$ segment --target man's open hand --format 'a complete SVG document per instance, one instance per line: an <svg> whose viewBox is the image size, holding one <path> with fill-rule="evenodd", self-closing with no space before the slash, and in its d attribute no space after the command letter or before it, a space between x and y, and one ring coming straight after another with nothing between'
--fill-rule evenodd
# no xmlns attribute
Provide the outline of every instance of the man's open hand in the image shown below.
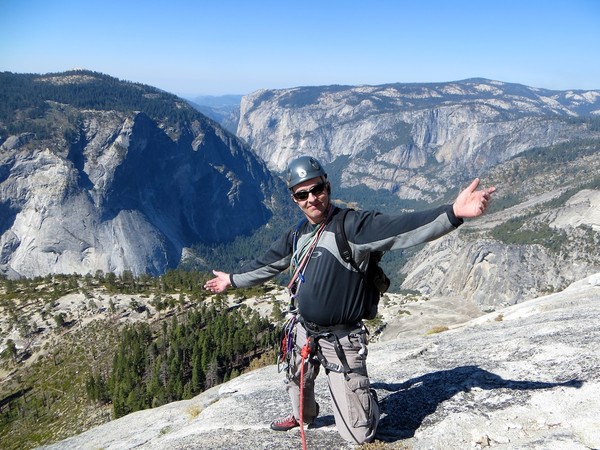
<svg viewBox="0 0 600 450"><path fill-rule="evenodd" d="M215 277L209 280L205 283L204 288L214 293L220 293L225 291L231 284L229 274L224 272L213 270Z"/></svg>
<svg viewBox="0 0 600 450"><path fill-rule="evenodd" d="M455 214L457 218L471 218L480 216L485 212L492 195L496 190L494 186L486 189L476 190L480 182L479 178L476 178L468 187L459 194L453 205L454 214Z"/></svg>

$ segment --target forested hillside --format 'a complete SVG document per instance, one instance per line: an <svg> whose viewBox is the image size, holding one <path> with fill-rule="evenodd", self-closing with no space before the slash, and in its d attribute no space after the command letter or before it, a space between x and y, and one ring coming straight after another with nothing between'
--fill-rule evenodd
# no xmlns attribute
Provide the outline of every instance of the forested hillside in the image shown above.
<svg viewBox="0 0 600 450"><path fill-rule="evenodd" d="M143 84L123 81L101 73L75 70L67 73L47 74L43 76L36 74L15 74L8 72L0 73L0 113L0 132L2 136L19 134L25 132L33 132L37 134L37 138L42 139L52 136L55 132L55 126L46 115L51 109L51 102L68 105L78 109L91 109L126 112L134 110L143 111L155 120L165 120L175 123L197 118L191 108L173 108L173 102L179 101L183 107L185 102L175 96ZM68 134L71 130L63 130Z"/></svg>
<svg viewBox="0 0 600 450"><path fill-rule="evenodd" d="M98 273L94 276L65 275L16 280L0 280L0 331L7 339L0 366L4 381L0 386L0 439L3 448L26 448L73 434L105 421L139 410L194 396L204 390L240 374L249 367L273 362L278 331L276 326L281 317L281 306L269 292L274 286L237 291L234 299L208 295L201 287L208 275L202 273L176 270L159 277L135 277L129 272L119 275ZM245 298L263 297L266 309L262 314L242 303Z"/></svg>

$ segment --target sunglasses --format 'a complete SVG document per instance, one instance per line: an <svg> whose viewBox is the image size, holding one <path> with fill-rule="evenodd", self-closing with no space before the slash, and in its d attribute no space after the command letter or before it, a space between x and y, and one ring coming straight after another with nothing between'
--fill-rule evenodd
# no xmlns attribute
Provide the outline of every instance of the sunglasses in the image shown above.
<svg viewBox="0 0 600 450"><path fill-rule="evenodd" d="M321 183L314 186L308 190L298 191L291 194L295 199L301 201L307 200L310 194L316 197L322 194L326 187L326 183Z"/></svg>

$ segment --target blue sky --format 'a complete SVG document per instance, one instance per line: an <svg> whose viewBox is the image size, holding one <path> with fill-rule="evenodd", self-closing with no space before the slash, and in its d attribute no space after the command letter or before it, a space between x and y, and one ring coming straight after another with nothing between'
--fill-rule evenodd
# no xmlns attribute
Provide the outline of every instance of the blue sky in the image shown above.
<svg viewBox="0 0 600 450"><path fill-rule="evenodd" d="M148 84L179 95L246 94L258 89L337 84L371 84L450 81L479 77L549 89L600 89L600 0L494 1L439 0L321 1L181 0L160 1L150 0L0 0L0 70L21 73L59 72L73 68L86 68L126 80Z"/></svg>

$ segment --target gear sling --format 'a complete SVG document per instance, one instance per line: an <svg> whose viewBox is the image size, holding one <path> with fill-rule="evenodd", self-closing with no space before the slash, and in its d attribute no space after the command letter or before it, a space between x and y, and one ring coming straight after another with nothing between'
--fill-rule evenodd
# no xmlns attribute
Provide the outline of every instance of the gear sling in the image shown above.
<svg viewBox="0 0 600 450"><path fill-rule="evenodd" d="M301 262L297 262L297 268L288 286L290 293L290 311L295 310L294 299L298 281L303 282L303 271L308 262L321 234L330 220L333 220L337 247L342 259L353 267L364 278L367 288L375 291L375 296L371 291L371 302L365 307L364 319L373 319L377 313L377 307L380 295L388 289L390 281L378 265L383 252L372 252L372 258L366 271L362 271L352 257L352 253L345 233L344 224L347 213L353 209L344 209L332 217L333 208L317 232L313 242ZM350 370L339 339L338 333L345 335L351 332L367 333L366 329L362 324L342 325L327 327L322 327L299 318L308 334L310 354L315 356L327 372L331 370L335 372L344 373L346 377ZM294 324L286 324L283 330L278 364L284 363L285 356L292 348L293 338L292 333ZM324 338L333 343L337 355L342 365L328 362L319 349L318 340ZM297 242L300 232L307 219L303 219L299 223L293 235L293 249L295 254Z"/></svg>

